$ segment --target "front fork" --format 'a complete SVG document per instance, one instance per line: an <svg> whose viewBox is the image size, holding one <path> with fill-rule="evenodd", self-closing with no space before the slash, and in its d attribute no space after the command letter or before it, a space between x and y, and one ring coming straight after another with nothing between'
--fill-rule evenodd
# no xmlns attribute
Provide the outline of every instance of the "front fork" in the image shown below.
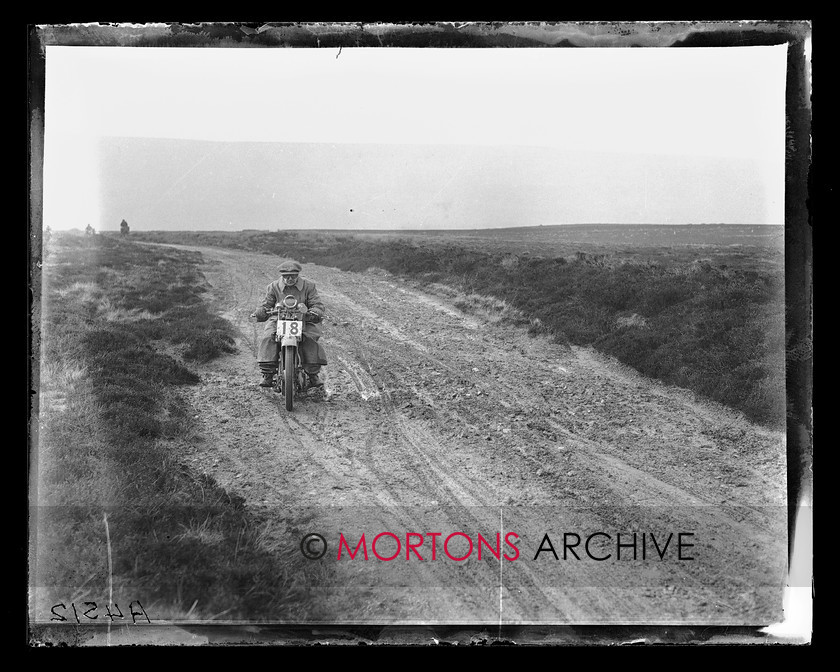
<svg viewBox="0 0 840 672"><path fill-rule="evenodd" d="M291 337L286 337L281 340L279 351L278 373L275 378L274 390L280 393L284 392L286 350L290 347L295 349L294 357L295 369L293 378L296 389L296 393L305 393L308 387L309 378L303 368L299 348L299 340Z"/></svg>

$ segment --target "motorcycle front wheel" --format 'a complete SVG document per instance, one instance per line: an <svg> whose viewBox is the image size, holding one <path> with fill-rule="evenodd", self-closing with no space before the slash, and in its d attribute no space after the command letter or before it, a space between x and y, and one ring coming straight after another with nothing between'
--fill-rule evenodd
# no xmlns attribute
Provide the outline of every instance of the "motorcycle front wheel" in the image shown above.
<svg viewBox="0 0 840 672"><path fill-rule="evenodd" d="M287 411L292 411L293 407L295 390L296 354L296 348L288 345L284 350L284 385L285 407Z"/></svg>

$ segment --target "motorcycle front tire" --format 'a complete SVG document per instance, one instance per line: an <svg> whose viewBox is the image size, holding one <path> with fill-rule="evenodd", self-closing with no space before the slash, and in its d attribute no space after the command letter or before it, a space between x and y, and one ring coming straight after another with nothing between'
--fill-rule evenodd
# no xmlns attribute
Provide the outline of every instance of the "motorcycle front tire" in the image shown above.
<svg viewBox="0 0 840 672"><path fill-rule="evenodd" d="M285 407L287 411L292 411L293 407L295 390L296 354L296 348L288 345L284 350L284 385Z"/></svg>

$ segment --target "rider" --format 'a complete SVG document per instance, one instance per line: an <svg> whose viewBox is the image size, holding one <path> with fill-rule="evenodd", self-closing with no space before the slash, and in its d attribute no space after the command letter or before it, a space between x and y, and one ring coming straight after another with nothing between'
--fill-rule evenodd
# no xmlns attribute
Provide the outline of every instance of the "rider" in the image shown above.
<svg viewBox="0 0 840 672"><path fill-rule="evenodd" d="M319 376L321 367L327 364L325 349L318 341L322 333L319 323L324 313L324 306L319 296L314 282L299 277L301 265L293 260L283 262L279 267L280 278L268 285L262 305L255 311L256 319L261 322L268 320L259 343L257 359L263 377L260 386L271 387L278 368L279 344L274 339L277 317L272 315L270 321L267 311L274 308L276 304L282 302L283 298L290 295L306 306L307 311L304 317L303 338L299 346L299 350L304 369L308 375L310 386L320 387L324 385Z"/></svg>

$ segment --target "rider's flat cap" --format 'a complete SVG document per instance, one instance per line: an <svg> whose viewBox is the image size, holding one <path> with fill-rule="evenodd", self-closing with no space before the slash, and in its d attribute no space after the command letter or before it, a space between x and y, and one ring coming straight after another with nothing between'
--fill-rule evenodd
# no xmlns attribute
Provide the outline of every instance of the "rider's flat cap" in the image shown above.
<svg viewBox="0 0 840 672"><path fill-rule="evenodd" d="M279 267L280 274L299 274L302 268L300 264L295 261L291 260L282 263Z"/></svg>

